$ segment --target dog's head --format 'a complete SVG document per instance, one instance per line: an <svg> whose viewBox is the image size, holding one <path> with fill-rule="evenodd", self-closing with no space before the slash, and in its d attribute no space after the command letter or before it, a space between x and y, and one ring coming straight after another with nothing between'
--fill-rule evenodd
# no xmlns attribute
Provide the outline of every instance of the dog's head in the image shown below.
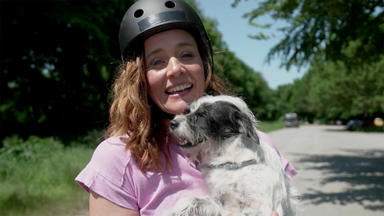
<svg viewBox="0 0 384 216"><path fill-rule="evenodd" d="M172 131L179 139L181 148L191 148L203 144L217 144L219 145L231 138L241 136L248 137L258 143L258 139L256 134L255 127L256 121L252 113L248 108L244 101L237 97L225 96L205 96L194 102L187 107L184 114L175 116L170 125Z"/></svg>

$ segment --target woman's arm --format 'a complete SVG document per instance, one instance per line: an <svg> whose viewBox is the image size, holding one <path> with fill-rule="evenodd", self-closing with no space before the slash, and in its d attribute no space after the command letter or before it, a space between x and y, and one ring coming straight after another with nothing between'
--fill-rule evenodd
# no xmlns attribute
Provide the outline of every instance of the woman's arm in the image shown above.
<svg viewBox="0 0 384 216"><path fill-rule="evenodd" d="M90 190L89 203L89 216L103 216L107 215L114 216L139 216L139 212L130 209L124 208L120 206L115 204Z"/></svg>

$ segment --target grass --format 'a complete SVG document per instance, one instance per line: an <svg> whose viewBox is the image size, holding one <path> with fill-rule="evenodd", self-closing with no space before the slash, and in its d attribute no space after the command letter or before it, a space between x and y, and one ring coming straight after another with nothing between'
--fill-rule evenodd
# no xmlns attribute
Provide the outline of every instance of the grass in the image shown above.
<svg viewBox="0 0 384 216"><path fill-rule="evenodd" d="M260 121L258 124L257 128L262 131L267 133L273 131L284 128L284 122L281 120L277 120L273 121Z"/></svg>
<svg viewBox="0 0 384 216"><path fill-rule="evenodd" d="M88 196L74 181L75 177L86 164L90 158L93 151L90 147L74 145L66 147L59 140L52 138L29 137L26 141L15 136L7 138L3 141L3 146L0 150L0 211L2 216L19 216L23 215L36 216L44 216L53 215L57 216L66 215L71 215L77 211L86 208Z"/></svg>

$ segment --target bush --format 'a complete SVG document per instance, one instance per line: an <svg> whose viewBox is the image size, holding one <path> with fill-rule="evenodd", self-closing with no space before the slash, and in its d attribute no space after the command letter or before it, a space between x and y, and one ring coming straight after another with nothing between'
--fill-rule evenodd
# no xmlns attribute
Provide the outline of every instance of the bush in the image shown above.
<svg viewBox="0 0 384 216"><path fill-rule="evenodd" d="M24 141L16 136L4 139L3 143L3 147L0 151L0 212L5 213L4 215L32 215L34 211L39 211L39 215L49 215L43 212L54 209L63 203L77 203L87 195L82 190L74 181L75 177L89 160L92 152L91 148L80 147L76 146L70 147L65 147L59 140L52 138L41 138L33 136Z"/></svg>

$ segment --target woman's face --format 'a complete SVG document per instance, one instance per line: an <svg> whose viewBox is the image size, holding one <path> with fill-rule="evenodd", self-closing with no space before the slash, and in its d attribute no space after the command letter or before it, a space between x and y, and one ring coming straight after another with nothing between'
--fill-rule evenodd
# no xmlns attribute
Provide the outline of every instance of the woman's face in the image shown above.
<svg viewBox="0 0 384 216"><path fill-rule="evenodd" d="M197 45L192 35L183 30L174 29L158 33L145 40L144 45L146 76L149 87L149 95L153 102L163 111L172 114L181 114L188 104L202 96L205 90L205 80L203 63L199 53Z"/></svg>

